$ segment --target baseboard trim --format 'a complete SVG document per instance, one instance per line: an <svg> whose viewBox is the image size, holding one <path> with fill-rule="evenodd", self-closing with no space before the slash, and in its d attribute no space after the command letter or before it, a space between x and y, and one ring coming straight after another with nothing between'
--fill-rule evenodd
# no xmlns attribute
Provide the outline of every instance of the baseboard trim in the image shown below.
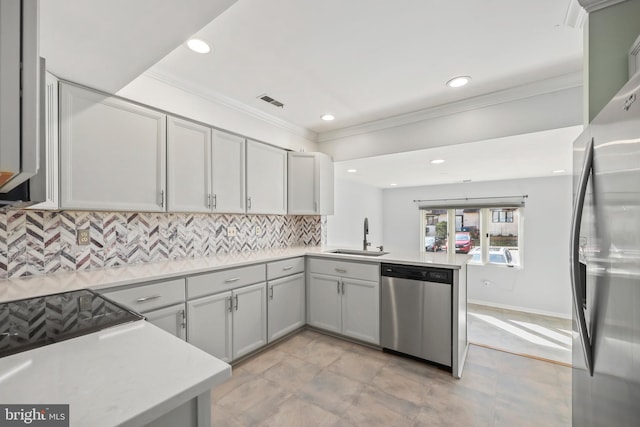
<svg viewBox="0 0 640 427"><path fill-rule="evenodd" d="M472 299L468 299L468 303L473 304L482 305L516 311L527 312L527 313L536 314L559 318L570 320L572 319L572 316L567 314L529 308L509 305L491 302L479 300Z"/></svg>
<svg viewBox="0 0 640 427"><path fill-rule="evenodd" d="M503 349L489 345L472 342L469 344L480 347L498 351L518 356L525 357L536 360L559 365L571 368L573 364L566 363L551 359L541 357L524 353L520 353Z"/></svg>

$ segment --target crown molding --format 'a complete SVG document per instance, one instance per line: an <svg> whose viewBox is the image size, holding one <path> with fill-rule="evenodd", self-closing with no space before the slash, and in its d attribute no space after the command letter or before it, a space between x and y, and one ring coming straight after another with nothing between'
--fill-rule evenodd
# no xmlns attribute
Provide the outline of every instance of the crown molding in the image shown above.
<svg viewBox="0 0 640 427"><path fill-rule="evenodd" d="M567 9L564 20L564 25L573 28L578 29L582 29L586 20L587 16L587 12L585 10L580 4L578 0L570 0Z"/></svg>
<svg viewBox="0 0 640 427"><path fill-rule="evenodd" d="M365 133L372 132L440 117L487 107L503 103L582 86L583 82L582 72L575 72L560 76L478 96L447 104L357 125L334 130L318 134L317 142L324 142Z"/></svg>
<svg viewBox="0 0 640 427"><path fill-rule="evenodd" d="M318 135L317 133L302 127L298 126L240 102L236 100L201 86L190 83L161 72L153 71L146 71L141 75L149 78L199 97L216 104L229 108L285 130L313 142L317 141Z"/></svg>
<svg viewBox="0 0 640 427"><path fill-rule="evenodd" d="M581 6L589 13L626 1L627 0L578 0Z"/></svg>

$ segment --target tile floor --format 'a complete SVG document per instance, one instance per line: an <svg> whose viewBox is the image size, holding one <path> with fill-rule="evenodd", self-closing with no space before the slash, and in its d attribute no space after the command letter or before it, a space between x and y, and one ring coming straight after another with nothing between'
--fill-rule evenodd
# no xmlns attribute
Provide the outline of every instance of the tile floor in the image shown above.
<svg viewBox="0 0 640 427"><path fill-rule="evenodd" d="M468 336L470 342L495 348L519 354L529 355L571 365L572 359L572 327L571 320L474 304L468 304Z"/></svg>
<svg viewBox="0 0 640 427"><path fill-rule="evenodd" d="M391 355L308 330L304 331L234 367L232 378L212 391L212 414L214 426L458 426L571 426L571 368L471 345L462 380L455 380L450 373L424 363Z"/></svg>

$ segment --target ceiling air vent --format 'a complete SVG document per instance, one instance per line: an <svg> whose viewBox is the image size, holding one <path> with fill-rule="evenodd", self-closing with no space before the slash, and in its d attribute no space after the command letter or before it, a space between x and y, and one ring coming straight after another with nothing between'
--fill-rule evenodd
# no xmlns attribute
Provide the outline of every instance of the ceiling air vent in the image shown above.
<svg viewBox="0 0 640 427"><path fill-rule="evenodd" d="M258 96L258 98L264 101L277 107L283 108L284 106L285 105L281 102L280 102L265 94Z"/></svg>

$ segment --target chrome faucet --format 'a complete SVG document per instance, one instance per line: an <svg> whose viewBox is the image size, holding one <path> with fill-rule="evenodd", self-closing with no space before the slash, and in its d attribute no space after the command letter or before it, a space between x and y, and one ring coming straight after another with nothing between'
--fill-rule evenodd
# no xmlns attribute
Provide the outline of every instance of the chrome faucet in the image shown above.
<svg viewBox="0 0 640 427"><path fill-rule="evenodd" d="M370 246L371 246L371 242L367 242L367 236L369 232L368 218L365 217L364 222L364 233L363 246L363 250L366 251L369 245Z"/></svg>

